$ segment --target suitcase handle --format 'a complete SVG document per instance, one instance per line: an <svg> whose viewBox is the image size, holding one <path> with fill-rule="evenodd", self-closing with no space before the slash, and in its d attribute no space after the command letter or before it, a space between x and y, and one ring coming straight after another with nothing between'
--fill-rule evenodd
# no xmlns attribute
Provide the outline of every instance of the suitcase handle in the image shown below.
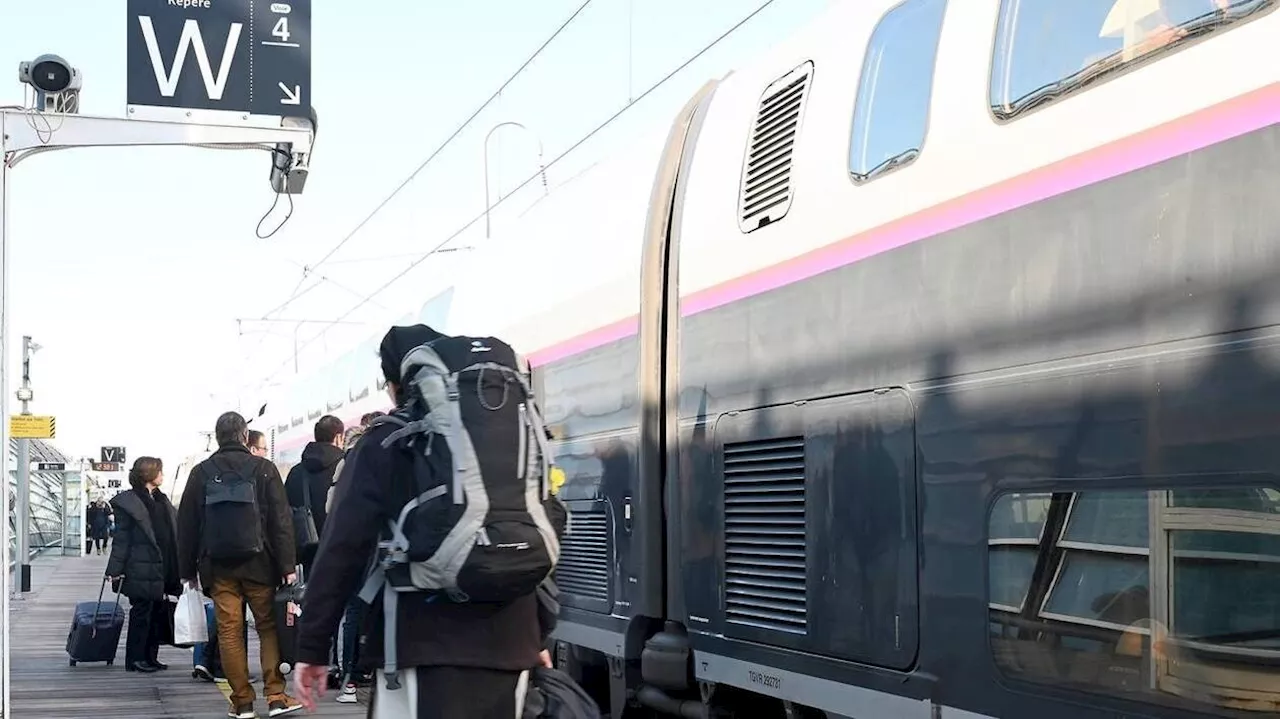
<svg viewBox="0 0 1280 719"><path fill-rule="evenodd" d="M110 577L104 577L95 606L93 626L91 633L91 637L96 637L98 625L98 618L104 592L107 584L110 580ZM116 592L115 609L118 610L120 605L120 593Z"/></svg>

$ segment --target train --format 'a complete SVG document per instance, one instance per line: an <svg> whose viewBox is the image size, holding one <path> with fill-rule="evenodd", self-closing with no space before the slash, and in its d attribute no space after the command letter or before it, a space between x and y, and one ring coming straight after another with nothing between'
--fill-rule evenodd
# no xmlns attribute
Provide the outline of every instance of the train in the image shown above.
<svg viewBox="0 0 1280 719"><path fill-rule="evenodd" d="M613 716L1042 719L1257 717L1280 711L1280 118L1280 20L1272 0L852 0L832 4L816 22L726 76L706 82L669 123L555 191L500 237L479 246L451 286L426 293L418 318L448 333L500 336L527 355L566 482L560 493L574 515L556 574L563 598L554 656ZM386 404L373 340L352 351L327 382L309 383L272 424L278 454L287 466L323 412L351 419Z"/></svg>

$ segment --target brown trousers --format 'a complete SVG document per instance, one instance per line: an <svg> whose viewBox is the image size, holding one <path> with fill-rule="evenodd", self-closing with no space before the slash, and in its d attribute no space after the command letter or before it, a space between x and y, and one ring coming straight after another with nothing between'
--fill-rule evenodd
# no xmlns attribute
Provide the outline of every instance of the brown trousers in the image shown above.
<svg viewBox="0 0 1280 719"><path fill-rule="evenodd" d="M213 582L210 594L215 606L217 625L217 636L223 669L232 691L231 701L236 707L255 702L255 691L249 680L247 648L245 644L243 602L247 603L253 615L260 642L260 658L265 692L268 702L285 695L285 682L280 669L280 652L273 612L275 588L239 579L219 578Z"/></svg>

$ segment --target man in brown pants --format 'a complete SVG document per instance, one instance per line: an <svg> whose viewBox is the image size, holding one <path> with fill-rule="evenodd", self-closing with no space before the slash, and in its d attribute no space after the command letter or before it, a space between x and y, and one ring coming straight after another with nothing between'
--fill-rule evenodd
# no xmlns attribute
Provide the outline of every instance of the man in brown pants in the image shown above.
<svg viewBox="0 0 1280 719"><path fill-rule="evenodd" d="M230 411L220 416L214 429L219 449L192 470L178 512L179 571L183 581L194 587L197 578L215 605L218 640L224 670L232 691L229 715L232 719L254 719L255 691L249 680L247 650L244 640L244 602L253 614L260 641L262 670L270 718L300 710L300 702L286 694L273 611L276 588L296 581L293 529L283 483L272 461L252 454L247 446L248 426L240 414Z"/></svg>

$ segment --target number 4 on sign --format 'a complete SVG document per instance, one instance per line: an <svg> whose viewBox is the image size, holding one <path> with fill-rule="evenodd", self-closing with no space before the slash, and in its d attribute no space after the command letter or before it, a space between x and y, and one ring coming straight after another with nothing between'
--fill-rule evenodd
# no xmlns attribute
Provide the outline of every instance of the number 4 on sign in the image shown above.
<svg viewBox="0 0 1280 719"><path fill-rule="evenodd" d="M288 20L287 16L281 16L276 22L271 32L274 37L278 38L280 42L288 43L291 35L288 26Z"/></svg>
<svg viewBox="0 0 1280 719"><path fill-rule="evenodd" d="M301 95L301 90L300 85L295 85L291 88L287 86L282 82L278 82L278 86L286 97L281 98L280 103L286 105L300 105Z"/></svg>

